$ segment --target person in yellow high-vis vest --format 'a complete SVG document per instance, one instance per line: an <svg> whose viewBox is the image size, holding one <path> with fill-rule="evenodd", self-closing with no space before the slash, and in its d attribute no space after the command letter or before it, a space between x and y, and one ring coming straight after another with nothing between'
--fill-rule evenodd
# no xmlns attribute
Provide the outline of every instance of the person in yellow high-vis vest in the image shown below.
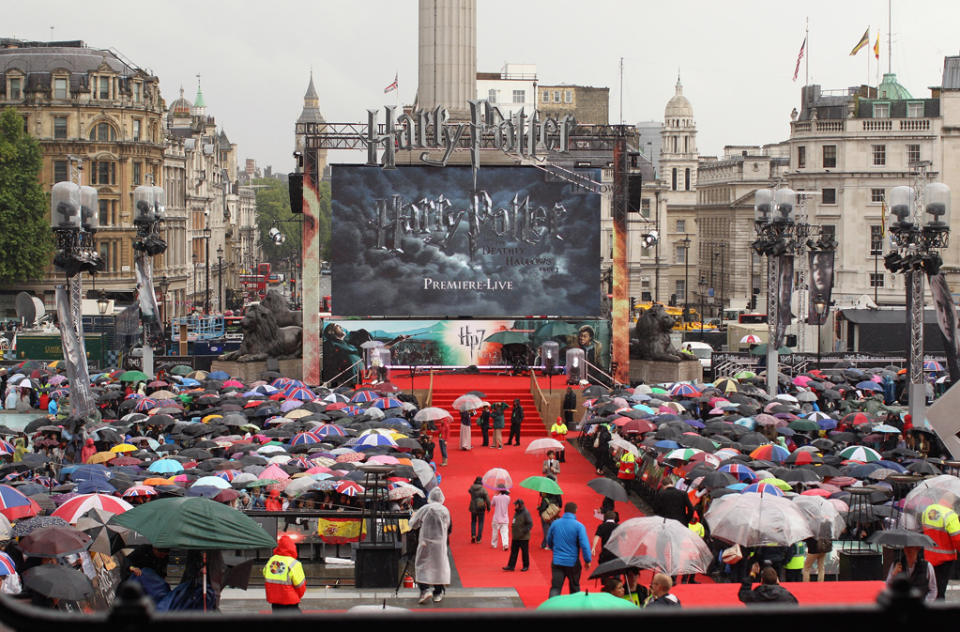
<svg viewBox="0 0 960 632"><path fill-rule="evenodd" d="M945 597L945 591L950 578L960 545L960 519L955 511L947 506L935 503L928 506L922 513L922 519L923 533L933 539L936 545L926 548L925 557L934 568L937 586L937 599L942 601Z"/></svg>
<svg viewBox="0 0 960 632"><path fill-rule="evenodd" d="M271 604L274 611L285 610L299 610L299 603L306 589L305 576L302 565L297 558L296 546L292 538L287 535L282 535L279 540L273 556L268 560L262 571L265 582L266 600Z"/></svg>

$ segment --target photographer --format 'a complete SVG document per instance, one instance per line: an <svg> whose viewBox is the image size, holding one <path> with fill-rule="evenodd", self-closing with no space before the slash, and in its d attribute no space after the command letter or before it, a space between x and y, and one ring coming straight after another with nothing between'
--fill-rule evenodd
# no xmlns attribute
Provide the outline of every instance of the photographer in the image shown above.
<svg viewBox="0 0 960 632"><path fill-rule="evenodd" d="M773 565L765 561L761 572L760 563L754 562L747 577L742 581L738 596L740 601L746 604L766 604L779 603L798 604L798 601L794 595L780 585L777 572ZM758 575L761 583L758 587L751 590L752 583L757 580Z"/></svg>

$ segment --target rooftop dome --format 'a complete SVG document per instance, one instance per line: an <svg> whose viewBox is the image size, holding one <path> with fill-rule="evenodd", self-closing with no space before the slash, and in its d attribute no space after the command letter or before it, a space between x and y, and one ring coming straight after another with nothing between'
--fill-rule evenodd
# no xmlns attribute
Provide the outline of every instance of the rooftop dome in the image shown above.
<svg viewBox="0 0 960 632"><path fill-rule="evenodd" d="M675 94L668 102L665 108L664 118L667 119L678 117L684 117L693 118L693 110L691 104L683 94L683 87L678 76L675 90Z"/></svg>
<svg viewBox="0 0 960 632"><path fill-rule="evenodd" d="M900 100L911 99L912 97L908 90L899 83L895 73L884 73L883 79L878 87L878 99Z"/></svg>
<svg viewBox="0 0 960 632"><path fill-rule="evenodd" d="M192 105L191 102L184 97L184 91L182 87L180 89L180 97L171 103L169 110L170 115L175 118L182 117L190 117Z"/></svg>

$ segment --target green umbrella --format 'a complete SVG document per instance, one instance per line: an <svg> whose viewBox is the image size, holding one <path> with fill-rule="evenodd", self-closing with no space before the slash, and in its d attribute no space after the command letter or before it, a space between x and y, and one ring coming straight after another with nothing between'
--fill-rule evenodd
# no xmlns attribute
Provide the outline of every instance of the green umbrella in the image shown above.
<svg viewBox="0 0 960 632"><path fill-rule="evenodd" d="M169 373L174 375L185 376L192 372L194 370L191 366L181 364L175 366L168 371Z"/></svg>
<svg viewBox="0 0 960 632"><path fill-rule="evenodd" d="M120 375L120 380L126 382L131 382L146 381L150 378L146 374L141 371L135 370L127 371Z"/></svg>
<svg viewBox="0 0 960 632"><path fill-rule="evenodd" d="M807 419L797 419L789 422L789 428L797 432L818 431L819 429L817 422Z"/></svg>
<svg viewBox="0 0 960 632"><path fill-rule="evenodd" d="M757 373L750 371L741 371L734 375L735 379L739 380L755 378Z"/></svg>
<svg viewBox="0 0 960 632"><path fill-rule="evenodd" d="M625 599L603 592L591 593L580 592L572 594L564 594L553 597L540 604L536 609L540 610L587 610L640 609L636 605Z"/></svg>
<svg viewBox="0 0 960 632"><path fill-rule="evenodd" d="M552 479L542 476L532 476L523 480L520 484L521 487L544 493L558 495L562 495L563 493L559 485Z"/></svg>
<svg viewBox="0 0 960 632"><path fill-rule="evenodd" d="M199 550L273 548L277 542L253 520L237 510L220 503L201 497L183 497L162 499L143 504L114 517L110 523L126 527L138 532L158 548L174 548Z"/></svg>
<svg viewBox="0 0 960 632"><path fill-rule="evenodd" d="M509 330L492 333L483 341L487 342L505 344L529 344L531 341L530 337L528 333Z"/></svg>
<svg viewBox="0 0 960 632"><path fill-rule="evenodd" d="M564 321L551 321L539 327L535 332L536 337L542 339L551 339L555 337L574 335L578 333L578 328L574 325Z"/></svg>
<svg viewBox="0 0 960 632"><path fill-rule="evenodd" d="M278 485L280 481L273 479L257 479L259 480L252 481L246 484L246 487L249 488L264 487L274 485Z"/></svg>

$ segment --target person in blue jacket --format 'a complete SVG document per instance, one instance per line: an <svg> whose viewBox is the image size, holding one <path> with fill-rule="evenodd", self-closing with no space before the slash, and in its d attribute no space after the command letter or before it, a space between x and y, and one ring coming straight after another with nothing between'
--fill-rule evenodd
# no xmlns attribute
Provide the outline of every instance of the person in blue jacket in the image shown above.
<svg viewBox="0 0 960 632"><path fill-rule="evenodd" d="M551 585L549 595L551 597L561 594L565 580L569 582L569 592L572 594L580 591L580 579L582 568L580 559L582 554L583 563L588 566L592 559L586 528L576 518L577 505L569 501L564 508L564 515L550 526L547 536L547 545L553 552L551 571Z"/></svg>

